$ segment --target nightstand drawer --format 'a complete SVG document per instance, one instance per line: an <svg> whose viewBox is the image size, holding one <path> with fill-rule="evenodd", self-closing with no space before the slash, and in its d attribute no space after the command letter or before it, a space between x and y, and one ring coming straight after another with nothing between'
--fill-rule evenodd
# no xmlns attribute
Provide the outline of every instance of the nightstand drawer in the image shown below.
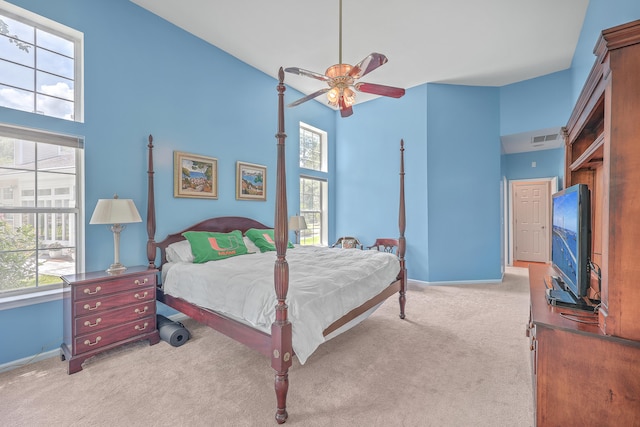
<svg viewBox="0 0 640 427"><path fill-rule="evenodd" d="M82 370L82 363L88 358L121 345L141 340L148 340L151 345L158 343L160 339L156 323L156 287L158 270L144 265L129 267L118 275L102 271L93 271L61 276L64 286L70 287L70 291L64 293L63 306L64 321L63 326L62 360L68 360L68 374Z"/></svg>
<svg viewBox="0 0 640 427"><path fill-rule="evenodd" d="M75 326L76 336L99 331L103 329L118 325L152 315L156 313L155 301L149 301L144 303L127 306L105 312L94 313L90 315L81 317L75 319Z"/></svg>
<svg viewBox="0 0 640 427"><path fill-rule="evenodd" d="M137 290L133 290L112 295L105 296L100 298L87 299L74 302L74 306L76 317L84 316L94 313L92 314L100 313L106 310L126 305L155 300L155 287L147 287Z"/></svg>
<svg viewBox="0 0 640 427"><path fill-rule="evenodd" d="M142 288L152 285L155 286L156 282L156 273L149 273L149 274L125 277L117 279L107 278L101 281L95 281L91 283L77 285L73 287L74 299L77 300L92 298L99 296L111 294L127 290Z"/></svg>
<svg viewBox="0 0 640 427"><path fill-rule="evenodd" d="M156 326L156 320L154 316L144 318L118 326L102 330L75 338L74 343L74 354L79 354L115 343L155 330Z"/></svg>

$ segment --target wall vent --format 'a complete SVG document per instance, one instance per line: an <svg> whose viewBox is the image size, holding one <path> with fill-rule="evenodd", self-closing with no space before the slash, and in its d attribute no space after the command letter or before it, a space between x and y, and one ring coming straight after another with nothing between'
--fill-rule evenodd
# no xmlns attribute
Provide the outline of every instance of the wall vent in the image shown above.
<svg viewBox="0 0 640 427"><path fill-rule="evenodd" d="M531 143L534 144L546 142L551 141L555 141L558 137L558 133L553 133L555 134L552 134L537 136L532 137Z"/></svg>

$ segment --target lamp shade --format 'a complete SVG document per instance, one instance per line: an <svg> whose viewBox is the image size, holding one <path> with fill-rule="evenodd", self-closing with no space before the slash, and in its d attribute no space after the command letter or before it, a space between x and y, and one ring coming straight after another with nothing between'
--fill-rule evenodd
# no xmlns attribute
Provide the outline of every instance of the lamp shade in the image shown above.
<svg viewBox="0 0 640 427"><path fill-rule="evenodd" d="M307 228L307 225L304 217L302 216L291 216L289 220L289 229L292 231L299 231Z"/></svg>
<svg viewBox="0 0 640 427"><path fill-rule="evenodd" d="M143 222L132 199L119 199L116 194L113 199L99 199L92 216L90 220L90 224L121 224L139 222Z"/></svg>

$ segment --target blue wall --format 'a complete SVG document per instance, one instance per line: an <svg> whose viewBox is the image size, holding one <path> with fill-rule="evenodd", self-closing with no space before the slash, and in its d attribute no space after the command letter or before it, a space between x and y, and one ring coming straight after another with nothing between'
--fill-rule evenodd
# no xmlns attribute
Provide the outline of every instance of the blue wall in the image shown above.
<svg viewBox="0 0 640 427"><path fill-rule="evenodd" d="M505 155L505 168L504 175L509 180L515 180L532 179L546 177L560 177L559 186L562 187L562 179L564 172L564 148L537 151ZM534 161L536 166L531 166Z"/></svg>
<svg viewBox="0 0 640 427"><path fill-rule="evenodd" d="M500 250L500 174L499 99L497 88L429 84L428 89L428 142L428 184L427 191L429 210L428 222L429 226L429 272L428 281L497 280L501 279Z"/></svg>
<svg viewBox="0 0 640 427"><path fill-rule="evenodd" d="M399 173L400 139L405 141L405 172L407 263L410 277L421 279L427 277L428 255L426 243L427 227L427 194L426 99L426 84L408 90L403 98L397 99L386 98L355 105L353 115L347 119L338 118L336 152L336 178L339 183L336 198L336 235L355 235L366 245L372 245L377 237L398 237Z"/></svg>
<svg viewBox="0 0 640 427"><path fill-rule="evenodd" d="M576 102L594 63L595 57L593 53L594 48L602 30L632 21L640 19L640 1L636 0L590 0L581 32L571 66L572 80L572 105Z"/></svg>
<svg viewBox="0 0 640 427"><path fill-rule="evenodd" d="M500 135L509 135L549 128L564 126L568 120L574 104L571 98L572 93L571 74L569 70L565 70L536 78L500 87Z"/></svg>
<svg viewBox="0 0 640 427"><path fill-rule="evenodd" d="M63 340L63 314L61 302L59 300L6 310L0 310L0 365L28 357L35 356L59 347Z"/></svg>
<svg viewBox="0 0 640 427"><path fill-rule="evenodd" d="M85 33L85 123L76 123L0 108L0 121L86 137L86 209L88 218L98 199L118 195L135 200L143 218L146 213L146 142L148 134L154 134L156 149L156 203L158 207L157 238L208 216L246 215L267 223L273 223L275 180L276 80L125 0L12 0L15 4ZM591 0L571 69L501 88L482 88L428 85L411 88L402 99L381 99L354 106L354 115L346 120L316 101L287 110L288 205L290 213L298 210L298 126L299 120L328 131L330 160L334 167L329 177L330 201L330 237L355 233L369 245L376 237L397 235L397 166L399 138L406 141L408 269L411 278L429 281L482 280L500 277L499 185L502 174L524 177L527 164L520 169L517 158L502 159L499 150L499 135L564 125L594 60L592 50L601 29L640 18L640 3L636 0ZM58 347L61 336L61 302L57 301L0 312L0 342L12 344L0 349L0 364ZM217 157L219 164L219 200L173 199L173 150ZM235 201L235 161L239 160L268 165L267 202ZM86 224L87 270L104 269L113 259L112 236L105 227ZM144 224L130 224L122 235L121 260L129 265L146 263ZM288 89L287 102L303 95Z"/></svg>
<svg viewBox="0 0 640 427"><path fill-rule="evenodd" d="M500 164L499 119L499 94L497 88L428 84L413 88L401 99L382 99L355 106L353 117L338 120L337 162L338 193L336 197L336 229L338 235L355 235L367 244L372 244L376 237L397 237L397 216L398 184L396 163L390 160L398 156L398 141L402 138L405 142L407 264L410 278L426 281L496 280L500 278L500 240L492 237L500 234L499 200ZM459 262L469 256L469 262ZM476 233L470 240L468 233Z"/></svg>
<svg viewBox="0 0 640 427"><path fill-rule="evenodd" d="M98 198L111 198L116 191L121 198L133 198L142 216L146 217L147 137L153 133L155 149L155 189L157 213L157 240L206 217L228 215L249 216L270 225L274 220L277 112L276 80L126 0L58 0L54 1L14 0L14 4L83 32L85 43L85 122L75 123L0 107L0 122L85 136L86 271L105 269L113 260L113 237L107 227L87 224ZM57 348L61 341L61 300L23 308L0 311L0 342L12 344L0 347L0 364ZM219 200L177 199L173 197L173 150L211 156L218 159ZM288 212L297 212L299 204L298 177L298 127L301 120L328 132L330 152L335 144L335 113L314 101L287 111L286 132L289 136L287 146ZM268 169L267 202L235 201L235 165L238 160L266 165ZM142 223L128 225L121 237L120 258L125 265L146 264L146 225ZM285 103L304 95L288 89Z"/></svg>

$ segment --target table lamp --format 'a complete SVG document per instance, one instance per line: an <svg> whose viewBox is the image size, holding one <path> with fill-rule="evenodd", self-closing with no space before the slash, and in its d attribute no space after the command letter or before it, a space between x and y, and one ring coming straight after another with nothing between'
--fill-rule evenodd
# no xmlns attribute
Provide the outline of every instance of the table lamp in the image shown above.
<svg viewBox="0 0 640 427"><path fill-rule="evenodd" d="M303 230L307 228L307 225L304 216L297 215L289 217L289 229L295 233L296 237L296 243L299 244L300 230Z"/></svg>
<svg viewBox="0 0 640 427"><path fill-rule="evenodd" d="M114 263L105 271L109 273L121 273L127 268L119 262L119 244L121 231L126 227L122 224L128 223L141 222L142 220L132 199L119 199L116 193L112 199L99 199L92 216L90 220L90 224L111 224L110 229L113 233L114 237Z"/></svg>

